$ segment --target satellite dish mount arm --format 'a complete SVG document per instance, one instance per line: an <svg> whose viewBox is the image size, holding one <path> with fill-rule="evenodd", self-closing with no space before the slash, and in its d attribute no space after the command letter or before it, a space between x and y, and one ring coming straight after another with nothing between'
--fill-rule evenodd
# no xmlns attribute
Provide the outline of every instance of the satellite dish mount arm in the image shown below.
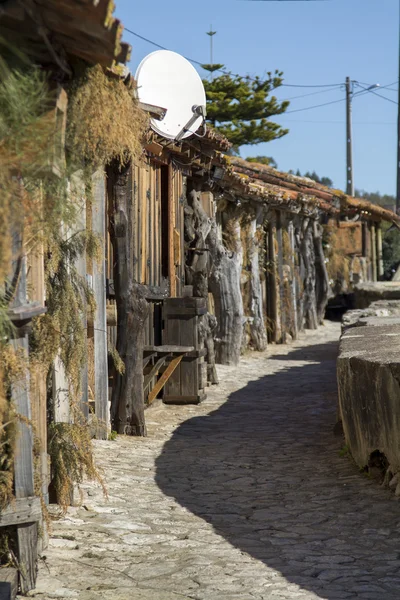
<svg viewBox="0 0 400 600"><path fill-rule="evenodd" d="M206 116L206 107L201 105L195 105L192 107L193 115L191 118L186 124L175 138L175 142L180 142L183 138L184 134L188 132L198 119L200 117L202 117L204 123Z"/></svg>

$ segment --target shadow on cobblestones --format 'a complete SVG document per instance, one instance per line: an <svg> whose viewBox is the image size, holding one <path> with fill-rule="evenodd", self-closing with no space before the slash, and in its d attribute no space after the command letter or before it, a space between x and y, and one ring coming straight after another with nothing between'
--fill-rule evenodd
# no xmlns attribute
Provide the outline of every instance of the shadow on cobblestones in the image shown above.
<svg viewBox="0 0 400 600"><path fill-rule="evenodd" d="M336 342L314 346L307 346L266 360L281 360L274 373L252 382L232 394L222 407L206 416L189 419L178 427L158 458L156 481L163 493L174 498L184 507L211 524L216 532L232 545L262 562L271 570L271 581L276 571L301 588L298 593L272 590L265 598L302 598L301 589L316 593L315 597L328 600L362 598L366 600L394 599L400 597L400 510L397 501L385 490L359 473L351 461L338 455L343 441L334 437L332 431L336 415L336 383L335 374ZM218 550L210 547L210 561L219 560Z"/></svg>

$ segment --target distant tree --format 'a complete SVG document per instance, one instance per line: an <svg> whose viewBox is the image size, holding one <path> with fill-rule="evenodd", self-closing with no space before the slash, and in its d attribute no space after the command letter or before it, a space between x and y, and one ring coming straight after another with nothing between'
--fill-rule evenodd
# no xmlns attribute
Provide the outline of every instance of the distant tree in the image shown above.
<svg viewBox="0 0 400 600"><path fill-rule="evenodd" d="M288 101L279 102L275 96L270 96L271 92L282 84L282 73L276 70L274 74L269 72L266 79L245 77L229 74L223 74L213 78L203 80L207 98L207 120L212 126L229 139L236 151L243 145L253 145L274 140L287 134L288 130L269 120L271 116L284 113L289 105ZM221 69L224 65L203 65L203 68L211 72Z"/></svg>
<svg viewBox="0 0 400 600"><path fill-rule="evenodd" d="M247 156L246 161L256 163L262 164L273 167L273 168L277 169L278 167L277 163L273 157L261 156L257 156L255 157L248 157Z"/></svg>
<svg viewBox="0 0 400 600"><path fill-rule="evenodd" d="M303 177L308 177L316 182L331 188L333 186L333 182L329 177L325 176L320 177L314 170L311 174L311 172L306 172Z"/></svg>
<svg viewBox="0 0 400 600"><path fill-rule="evenodd" d="M293 174L300 177L305 177L313 180L314 181L323 185L330 188L333 187L333 182L329 177L325 176L320 177L315 171L311 172L308 171L303 174L301 173L299 169L297 169L297 171L290 170L289 173Z"/></svg>
<svg viewBox="0 0 400 600"><path fill-rule="evenodd" d="M393 195L383 194L377 191L377 192L370 193L363 190L355 189L355 197L363 198L375 204L382 206L396 206L396 199Z"/></svg>

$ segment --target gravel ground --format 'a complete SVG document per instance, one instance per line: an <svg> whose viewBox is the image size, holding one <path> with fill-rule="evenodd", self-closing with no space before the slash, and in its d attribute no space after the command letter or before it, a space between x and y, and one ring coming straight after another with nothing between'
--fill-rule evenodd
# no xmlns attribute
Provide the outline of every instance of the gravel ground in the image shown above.
<svg viewBox="0 0 400 600"><path fill-rule="evenodd" d="M400 506L393 495L360 473L342 451L343 439L333 436L337 399L335 369L340 324L327 323L316 332L309 332L290 346L273 346L265 353L246 354L238 367L219 367L221 385L210 388L207 400L198 406L163 406L160 402L147 411L149 436L144 439L119 437L115 442L95 442L97 461L104 472L109 494L107 501L98 486L85 483L82 507L72 507L64 518L55 522L45 560L41 560L37 588L30 595L41 599L66 598L120 600L307 600L326 599L398 600L400 596Z"/></svg>

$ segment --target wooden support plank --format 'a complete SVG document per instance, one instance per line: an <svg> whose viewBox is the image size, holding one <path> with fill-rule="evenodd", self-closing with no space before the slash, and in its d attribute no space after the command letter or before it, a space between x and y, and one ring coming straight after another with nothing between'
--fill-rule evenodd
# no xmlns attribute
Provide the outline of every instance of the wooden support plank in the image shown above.
<svg viewBox="0 0 400 600"><path fill-rule="evenodd" d="M33 461L33 437L32 428L30 424L32 414L31 409L29 390L29 374L28 372L12 385L12 399L17 413L22 416L23 421L20 421L18 427L19 431L16 442L16 450L15 473L14 477L15 485L15 494L17 498L22 498L28 496L33 496L34 492ZM26 335L24 337L12 340L12 344L17 352L28 353L28 339Z"/></svg>
<svg viewBox="0 0 400 600"><path fill-rule="evenodd" d="M153 389L150 393L148 397L148 404L152 403L162 389L170 377L174 372L179 365L183 357L182 355L176 357L172 359L168 366L166 370L157 382Z"/></svg>
<svg viewBox="0 0 400 600"><path fill-rule="evenodd" d="M155 231L156 235L156 260L157 270L156 276L157 286L161 286L162 276L162 207L162 181L161 176L162 168L157 164L156 175L156 227Z"/></svg>
<svg viewBox="0 0 400 600"><path fill-rule="evenodd" d="M170 356L171 355L168 354L161 356L152 367L150 373L145 376L143 388L145 392L154 378L157 376L160 370L165 363L170 357Z"/></svg>
<svg viewBox="0 0 400 600"><path fill-rule="evenodd" d="M175 191L175 187L174 183L175 173L172 164L169 164L168 169L168 213L169 217L168 226L168 254L169 258L168 263L169 267L170 297L176 297L176 288L177 290L176 281L176 272L174 250L174 233L176 218Z"/></svg>
<svg viewBox="0 0 400 600"><path fill-rule="evenodd" d="M17 595L18 587L18 570L15 568L4 567L0 567L0 600L15 600Z"/></svg>
<svg viewBox="0 0 400 600"><path fill-rule="evenodd" d="M36 583L37 558L38 542L38 527L37 523L30 524L29 523L18 526L17 530L18 542L18 550L20 570L20 585L22 594L25 594L34 588Z"/></svg>
<svg viewBox="0 0 400 600"><path fill-rule="evenodd" d="M139 180L139 198L141 217L140 242L141 246L141 271L140 280L142 284L147 284L149 283L146 276L147 272L148 244L147 246L147 224L148 202L146 195L147 190L146 187L146 179L147 181L145 165L140 169Z"/></svg>
<svg viewBox="0 0 400 600"><path fill-rule="evenodd" d="M377 281L377 276L378 272L377 267L376 241L376 234L375 223L372 222L370 226L371 228L371 252L372 274L372 281Z"/></svg>
<svg viewBox="0 0 400 600"><path fill-rule="evenodd" d="M376 243L377 249L376 247L377 261L377 276L379 280L383 277L384 273L383 257L382 238L382 231L381 224L377 222L376 226Z"/></svg>
<svg viewBox="0 0 400 600"><path fill-rule="evenodd" d="M68 232L70 235L78 232L82 232L86 230L87 221L86 212L86 189L84 176L82 171L77 171L71 178L71 183L72 195L83 199L80 213L78 215L72 231ZM88 372L87 361L82 369L81 378L81 388L82 390L80 402L80 408L84 416L88 419L89 413L88 382ZM86 280L87 270L87 263L86 254L84 253L76 260L76 268L79 275ZM87 311L85 305L82 317L84 328L87 329ZM87 356L87 339L85 339L85 353ZM90 278L89 285L91 280Z"/></svg>
<svg viewBox="0 0 400 600"><path fill-rule="evenodd" d="M269 300L269 309L268 313L270 329L271 341L276 342L280 339L279 311L278 304L279 302L277 292L277 277L276 254L275 242L276 230L273 223L269 221L268 228L268 249L269 253L268 260L268 276L267 280L268 286L267 296Z"/></svg>
<svg viewBox="0 0 400 600"><path fill-rule="evenodd" d="M28 497L16 498L11 504L1 511L0 516L0 527L6 527L29 523L40 522L42 514L40 498L35 496L30 496Z"/></svg>
<svg viewBox="0 0 400 600"><path fill-rule="evenodd" d="M32 399L32 421L35 427L38 443L38 451L40 454L40 474L42 482L42 493L46 502L48 498L48 489L49 479L47 453L47 401L46 374L42 368L37 368L31 371L30 388L30 395ZM44 251L43 244L39 243L35 249L28 255L27 292L30 301L44 307L45 301Z"/></svg>
<svg viewBox="0 0 400 600"><path fill-rule="evenodd" d="M296 274L296 269L294 253L295 244L294 227L292 219L288 225L288 232L291 251L291 284L292 306L293 313L292 322L292 329L291 333L295 341L298 337L298 324L297 297Z"/></svg>
<svg viewBox="0 0 400 600"><path fill-rule="evenodd" d="M277 252L277 269L278 275L277 282L280 312L280 328L281 328L279 341L286 344L287 324L287 319L284 295L284 286L283 263L283 250L282 227L282 215L280 211L276 211L276 230Z"/></svg>
<svg viewBox="0 0 400 600"><path fill-rule="evenodd" d="M106 195L104 170L100 169L92 177L93 204L92 209L92 228L94 233L98 234L101 244L101 261L93 261L93 291L96 303L93 326L94 330L94 359L95 395L96 435L97 439L107 439L110 423L110 419L108 403L108 364L107 331L106 288L105 265L105 251L104 247L106 231L106 210L105 201Z"/></svg>
<svg viewBox="0 0 400 600"><path fill-rule="evenodd" d="M18 434L16 440L14 471L15 498L24 498L34 495L33 437L31 422L32 418L29 371L25 371L11 386L11 397L17 413L22 417L18 423ZM20 525L17 529L18 547L18 557L21 569L21 590L24 595L35 587L36 577L37 549L37 523ZM16 258L14 265L20 264L19 282L17 288L13 307L22 307L27 301L26 257L20 258L21 244L21 237L17 232L13 237L13 254ZM28 355L29 351L28 336L15 337L11 342L16 351Z"/></svg>

